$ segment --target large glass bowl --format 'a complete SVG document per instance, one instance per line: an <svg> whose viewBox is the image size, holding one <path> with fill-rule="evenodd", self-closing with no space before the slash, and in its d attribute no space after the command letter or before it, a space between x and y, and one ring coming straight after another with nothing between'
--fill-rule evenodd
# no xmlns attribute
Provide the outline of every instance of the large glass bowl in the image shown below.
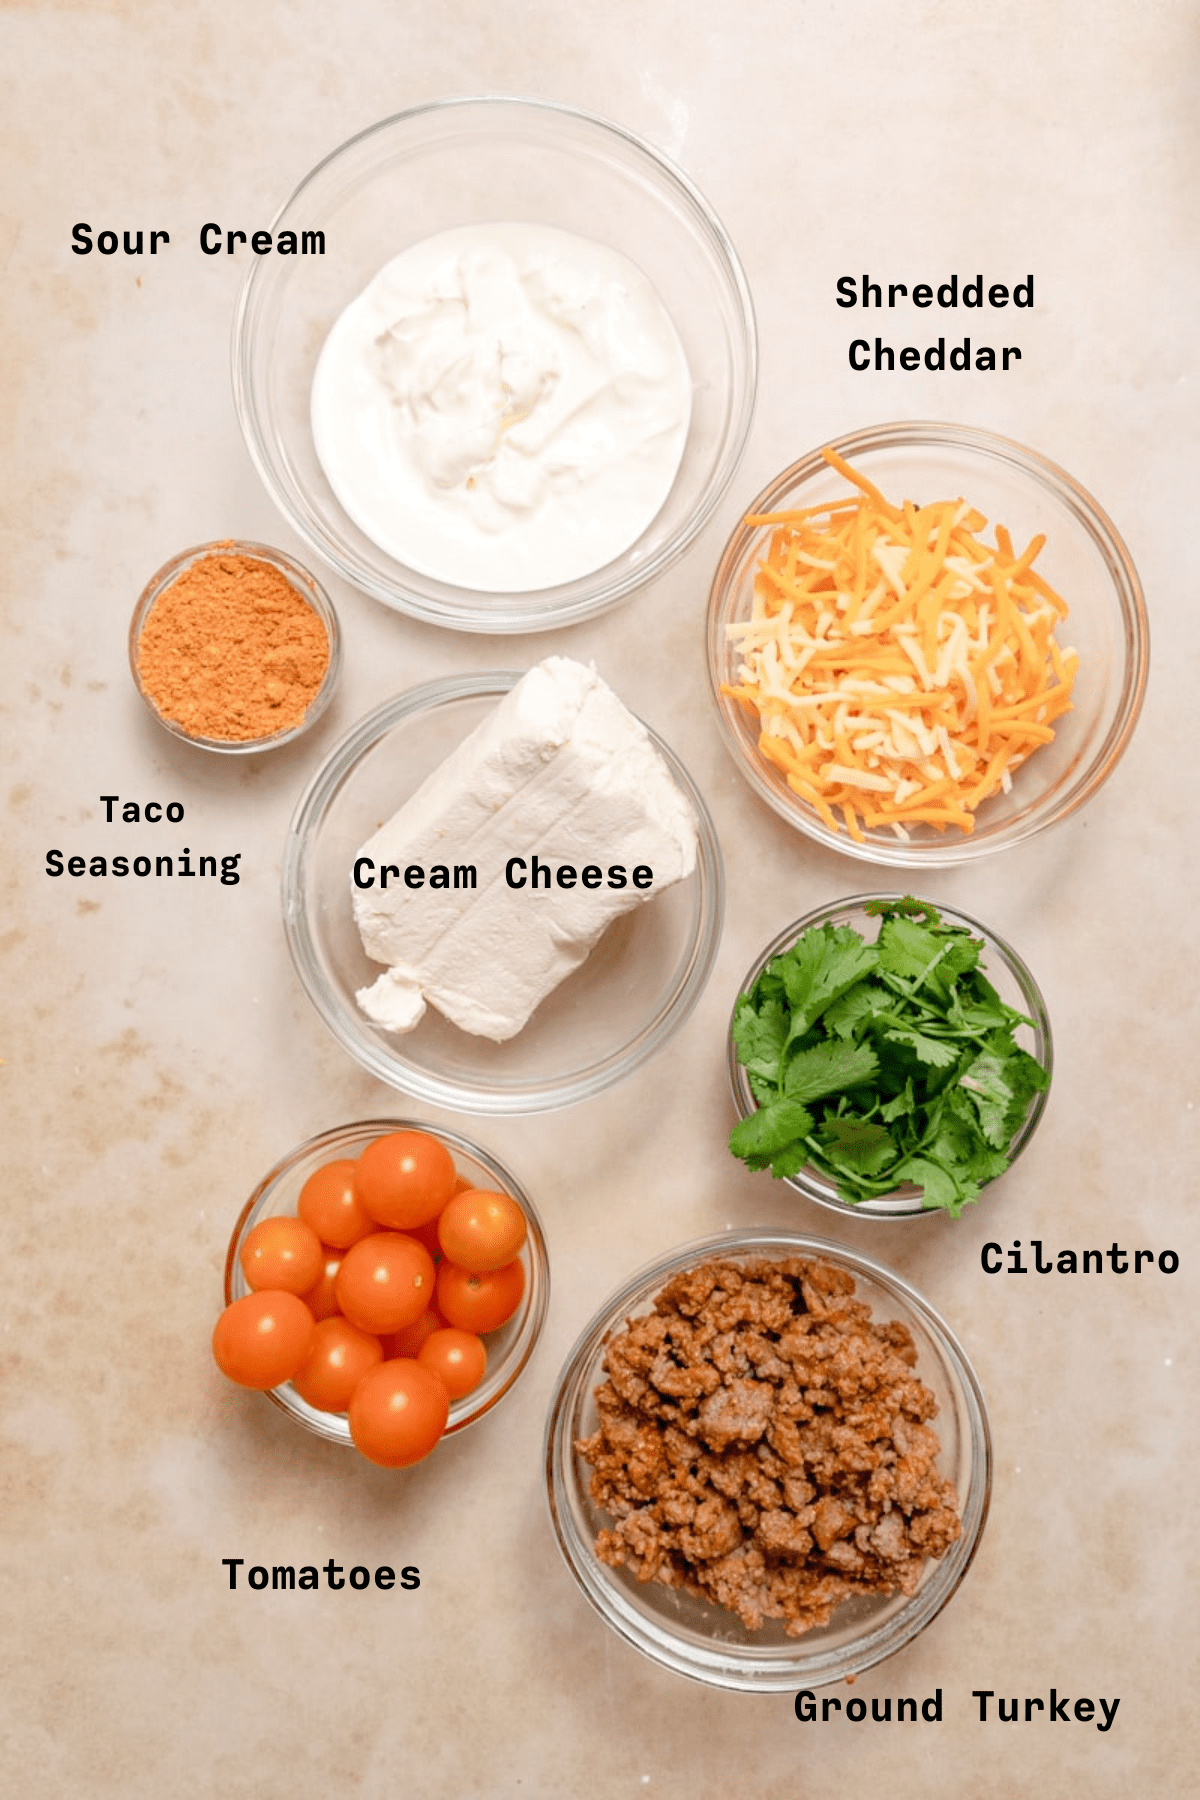
<svg viewBox="0 0 1200 1800"><path fill-rule="evenodd" d="M1034 977L1017 953L996 933L972 917L938 901L937 908L945 924L964 927L984 944L980 967L1004 1003L1034 1022L1014 1029L1015 1042L1040 1062L1050 1078L1053 1070L1053 1050L1050 1024L1045 1002ZM834 1180L810 1164L784 1182L807 1199L841 1215L881 1220L946 1217L944 1208L924 1208L921 1189L908 1185L892 1193L852 1204L839 1196ZM856 895L819 908L784 928L755 960L739 987L739 997L751 989L770 961L792 947L806 930L828 924L853 928L867 943L876 940L882 920L867 911L867 905L899 901L904 895L889 893ZM732 1018L727 1050L729 1079L739 1119L748 1117L757 1108L746 1070L739 1060L732 1038ZM1048 1087L1034 1094L1008 1152L1014 1162L1035 1133L1050 1094Z"/></svg>
<svg viewBox="0 0 1200 1800"><path fill-rule="evenodd" d="M344 578L400 611L453 629L526 633L592 617L662 573L685 551L715 509L741 457L753 410L757 363L755 323L748 287L733 245L707 202L686 177L655 150L617 126L567 107L519 98L481 97L440 101L403 112L356 136L320 163L282 207L273 230L324 231L325 254L257 257L237 301L232 350L235 403L251 456L273 500L305 542ZM409 569L377 547L343 511L325 477L314 450L309 411L313 373L328 330L383 265L407 246L455 226L500 220L542 224L600 240L631 260L650 281L672 318L693 376L692 416L681 465L665 505L636 542L604 569L537 592L492 595L454 586Z"/></svg>
<svg viewBox="0 0 1200 1800"><path fill-rule="evenodd" d="M946 1325L914 1289L879 1263L829 1242L778 1229L732 1232L678 1249L635 1274L597 1313L566 1360L553 1398L543 1450L552 1529L568 1567L589 1602L622 1638L668 1669L717 1687L760 1692L794 1692L852 1678L913 1642L954 1594L974 1557L988 1511L991 1483L991 1442L983 1396L966 1356ZM651 1312L655 1297L673 1276L712 1258L747 1260L795 1256L821 1259L849 1272L856 1282L856 1297L870 1304L876 1324L897 1319L910 1328L918 1354L916 1372L938 1399L939 1470L957 1489L963 1533L940 1560L927 1561L916 1593L857 1597L838 1606L828 1625L792 1639L773 1621L752 1632L731 1612L656 1582L640 1584L627 1568L613 1569L598 1561L592 1546L610 1518L595 1505L589 1493L590 1470L574 1446L596 1428L595 1390L603 1380L604 1344L630 1318Z"/></svg>
<svg viewBox="0 0 1200 1800"><path fill-rule="evenodd" d="M293 1149L264 1176L246 1202L234 1226L227 1251L224 1280L226 1306L249 1292L238 1256L246 1236L263 1218L296 1214L300 1192L311 1175L331 1160L356 1160L371 1142L387 1133L406 1130L429 1131L450 1149L459 1175L478 1188L507 1194L519 1202L527 1222L527 1238L519 1256L525 1271L525 1288L518 1310L502 1328L486 1335L488 1362L483 1382L472 1392L451 1402L445 1436L460 1432L492 1410L515 1383L529 1361L542 1329L549 1300L549 1263L543 1229L533 1204L514 1176L489 1153L456 1132L420 1120L376 1119L339 1126L321 1133ZM353 1447L347 1416L313 1408L288 1381L266 1395L301 1426L333 1442Z"/></svg>
<svg viewBox="0 0 1200 1800"><path fill-rule="evenodd" d="M1019 550L1039 532L1047 538L1036 568L1071 608L1059 639L1080 653L1073 708L1056 721L1054 742L1043 745L1013 775L1011 791L983 802L968 836L954 826L912 825L907 843L882 826L864 828L863 843L829 826L758 750L758 718L721 689L737 679L739 652L726 631L731 623L751 617L755 573L768 543L770 528L740 523L727 544L711 586L707 623L709 680L726 744L750 785L789 824L825 846L859 859L905 869L964 863L1023 841L1083 806L1111 773L1132 736L1144 695L1149 657L1148 626L1141 586L1128 551L1105 513L1071 476L1044 457L1009 440L977 429L938 423L896 423L862 430L834 441L833 447L896 503L906 498L920 505L959 496L1008 530ZM747 507L747 516L811 506L846 496L848 483L823 460L818 449L787 469Z"/></svg>
<svg viewBox="0 0 1200 1800"><path fill-rule="evenodd" d="M369 1073L409 1095L449 1109L485 1114L534 1114L589 1098L627 1076L666 1042L688 1016L707 981L720 939L725 881L716 832L702 797L676 755L651 731L650 737L694 810L698 827L697 862L692 874L613 922L581 965L545 998L519 1034L501 1044L464 1032L430 1008L415 1030L400 1036L375 1025L359 1008L354 995L383 972L363 951L351 908L351 867L358 848L485 717L520 677L514 672L485 672L438 680L410 690L370 713L337 745L299 802L284 849L282 880L284 926L296 969L311 1000L338 1041Z"/></svg>

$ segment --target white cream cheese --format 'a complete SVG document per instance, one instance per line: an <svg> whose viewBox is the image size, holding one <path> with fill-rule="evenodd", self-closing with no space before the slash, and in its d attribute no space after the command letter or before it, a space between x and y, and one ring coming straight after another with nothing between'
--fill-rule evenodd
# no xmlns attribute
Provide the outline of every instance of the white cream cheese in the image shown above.
<svg viewBox="0 0 1200 1800"><path fill-rule="evenodd" d="M367 536L398 561L439 581L499 593L542 589L574 580L607 564L633 544L660 511L679 468L691 415L691 377L674 325L653 288L633 264L606 246L551 227L493 222L457 228L417 243L386 264L336 321L320 354L310 400L316 454L342 507Z"/></svg>
<svg viewBox="0 0 1200 1800"><path fill-rule="evenodd" d="M365 1015L392 1032L411 1031L430 1004L463 1030L501 1042L520 1031L542 999L582 962L610 921L693 871L698 835L694 813L644 729L590 666L552 656L530 670L490 714L358 853L372 865L371 888L351 887L355 918L367 956L390 967L356 998ZM515 856L531 867L534 854L544 864L601 869L604 885L544 888L510 887L506 871ZM412 889L402 880L407 867L474 868L476 886ZM653 886L638 890L629 879L636 866L653 870ZM628 885L609 887L608 870L623 867ZM389 867L399 872L383 889L377 872Z"/></svg>

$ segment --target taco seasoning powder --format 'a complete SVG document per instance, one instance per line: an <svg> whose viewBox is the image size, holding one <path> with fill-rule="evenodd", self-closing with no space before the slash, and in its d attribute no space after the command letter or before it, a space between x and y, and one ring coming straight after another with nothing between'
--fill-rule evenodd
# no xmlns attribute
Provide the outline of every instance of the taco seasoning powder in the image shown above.
<svg viewBox="0 0 1200 1800"><path fill-rule="evenodd" d="M330 643L324 622L280 570L268 562L230 547L202 555L166 586L150 608L138 638L136 663L143 692L160 714L191 736L242 742L278 735L299 726L322 684L330 661Z"/></svg>

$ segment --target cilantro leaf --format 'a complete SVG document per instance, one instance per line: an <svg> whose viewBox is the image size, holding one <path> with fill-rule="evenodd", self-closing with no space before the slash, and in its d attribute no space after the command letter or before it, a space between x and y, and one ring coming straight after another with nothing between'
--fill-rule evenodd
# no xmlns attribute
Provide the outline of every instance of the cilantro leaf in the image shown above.
<svg viewBox="0 0 1200 1800"><path fill-rule="evenodd" d="M910 1049L919 1061L934 1068L943 1069L954 1065L960 1058L960 1048L953 1043L929 1036L913 1028L890 1023L882 1035L885 1042Z"/></svg>
<svg viewBox="0 0 1200 1800"><path fill-rule="evenodd" d="M911 1157L897 1173L903 1180L923 1188L923 1206L927 1209L942 1208L950 1212L952 1217L959 1217L965 1205L977 1199L980 1191L980 1184L963 1175L953 1173L940 1163L929 1158Z"/></svg>
<svg viewBox="0 0 1200 1800"><path fill-rule="evenodd" d="M898 1159L897 1147L884 1128L873 1122L845 1114L829 1115L810 1140L812 1166L836 1182L839 1196L851 1204L890 1192L895 1185L891 1172Z"/></svg>
<svg viewBox="0 0 1200 1800"><path fill-rule="evenodd" d="M975 1058L963 1073L959 1085L973 1105L985 1138L993 1146L1006 1147L1012 1134L1007 1127L1007 1118L1013 1098L1013 1088L1005 1077L1007 1063L990 1051L985 1051Z"/></svg>
<svg viewBox="0 0 1200 1800"><path fill-rule="evenodd" d="M883 919L878 940L880 969L908 980L919 980L944 951L945 945L936 932L908 918L893 917Z"/></svg>
<svg viewBox="0 0 1200 1800"><path fill-rule="evenodd" d="M912 1077L906 1080L903 1088L879 1109L879 1116L885 1122L889 1123L895 1120L904 1118L915 1111L916 1105Z"/></svg>
<svg viewBox="0 0 1200 1800"><path fill-rule="evenodd" d="M1003 1003L993 986L980 971L976 971L969 984L964 984L964 992L959 996L954 1022L964 1030L982 1033L1018 1022L1033 1023L1022 1015L1017 1015Z"/></svg>
<svg viewBox="0 0 1200 1800"><path fill-rule="evenodd" d="M935 916L935 927L919 925L909 918L887 918L881 927L879 941L881 971L905 982L911 995L915 1000L935 1003L941 1011L952 1004L960 978L969 975L977 966L981 946L963 928L937 925Z"/></svg>
<svg viewBox="0 0 1200 1800"><path fill-rule="evenodd" d="M790 1097L804 1102L819 1099L857 1086L878 1074L878 1058L870 1045L827 1041L793 1055L788 1064L784 1080L784 1093Z"/></svg>
<svg viewBox="0 0 1200 1800"><path fill-rule="evenodd" d="M742 996L736 1006L732 1029L733 1039L739 1060L752 1076L757 1075L779 1086L783 1053L787 1041L790 1023L788 1012L782 1000L769 998L757 1010L749 996Z"/></svg>
<svg viewBox="0 0 1200 1800"><path fill-rule="evenodd" d="M730 1149L753 1168L761 1168L799 1139L805 1138L812 1129L812 1115L804 1105L794 1099L780 1099L769 1103L736 1124L730 1136Z"/></svg>
<svg viewBox="0 0 1200 1800"><path fill-rule="evenodd" d="M843 1116L832 1116L813 1134L831 1162L842 1165L860 1175L876 1176L896 1154L896 1143L890 1132L882 1125Z"/></svg>
<svg viewBox="0 0 1200 1800"><path fill-rule="evenodd" d="M854 1035L859 1026L890 1006L892 998L869 979L857 983L830 1004L824 1012L822 1022L827 1030L843 1039Z"/></svg>
<svg viewBox="0 0 1200 1800"><path fill-rule="evenodd" d="M772 1175L776 1178L786 1179L797 1175L810 1161L810 1153L807 1143L800 1141L771 1157L770 1167Z"/></svg>
<svg viewBox="0 0 1200 1800"><path fill-rule="evenodd" d="M879 956L875 946L866 944L854 929L827 924L804 933L793 948L773 964L782 978L792 1017L790 1032L792 1039L803 1036L831 1003L875 968Z"/></svg>
<svg viewBox="0 0 1200 1800"><path fill-rule="evenodd" d="M1006 1077L1012 1089L1012 1096L1006 1121L1010 1139L1020 1128L1034 1095L1049 1090L1049 1073L1030 1053L1016 1047L1006 1063Z"/></svg>

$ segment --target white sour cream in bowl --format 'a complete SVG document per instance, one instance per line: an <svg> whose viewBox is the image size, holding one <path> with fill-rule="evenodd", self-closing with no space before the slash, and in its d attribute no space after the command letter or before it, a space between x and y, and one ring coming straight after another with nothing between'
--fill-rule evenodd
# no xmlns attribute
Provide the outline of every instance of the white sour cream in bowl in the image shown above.
<svg viewBox="0 0 1200 1800"><path fill-rule="evenodd" d="M311 410L314 445L326 477L346 513L385 552L418 572L460 587L504 593L538 590L574 580L606 565L636 542L668 498L683 454L691 415L692 378L674 325L650 283L628 259L602 244L556 228L503 222L455 228L413 245L387 263L335 322L322 351L313 381Z"/></svg>

